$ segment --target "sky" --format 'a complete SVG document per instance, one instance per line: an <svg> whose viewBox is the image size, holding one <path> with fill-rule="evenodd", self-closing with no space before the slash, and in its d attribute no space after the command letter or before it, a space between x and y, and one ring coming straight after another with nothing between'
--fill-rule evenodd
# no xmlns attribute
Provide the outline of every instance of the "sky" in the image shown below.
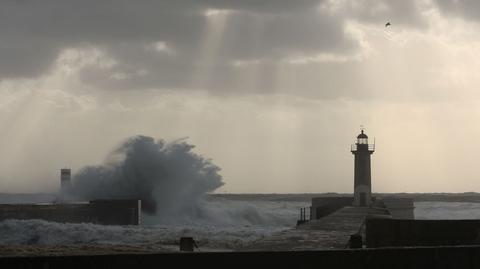
<svg viewBox="0 0 480 269"><path fill-rule="evenodd" d="M349 150L362 125L377 149L372 158L372 183L374 192L459 192L480 191L478 161L480 143L480 2L456 0L294 0L143 0L139 1L117 0L64 0L26 1L2 0L0 6L0 192L50 192L59 189L59 168L70 167L74 172L86 165L101 164L110 151L130 136L143 135L171 141L182 138L196 146L194 151L220 166L224 184L216 193L280 193L353 192L353 156Z"/></svg>

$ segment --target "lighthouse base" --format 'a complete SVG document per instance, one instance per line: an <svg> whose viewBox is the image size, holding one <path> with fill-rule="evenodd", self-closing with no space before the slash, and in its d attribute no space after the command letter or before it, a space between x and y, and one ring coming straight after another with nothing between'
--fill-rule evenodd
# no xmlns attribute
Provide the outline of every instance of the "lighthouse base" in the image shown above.
<svg viewBox="0 0 480 269"><path fill-rule="evenodd" d="M365 207L369 206L372 202L371 195L371 190L370 186L366 185L359 185L355 187L354 192L354 198L353 205L359 207Z"/></svg>

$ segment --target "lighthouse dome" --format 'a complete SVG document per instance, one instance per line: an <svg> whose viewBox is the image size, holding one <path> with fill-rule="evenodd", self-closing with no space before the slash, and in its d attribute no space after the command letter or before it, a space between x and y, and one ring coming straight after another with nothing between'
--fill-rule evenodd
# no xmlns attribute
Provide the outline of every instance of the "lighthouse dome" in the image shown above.
<svg viewBox="0 0 480 269"><path fill-rule="evenodd" d="M357 138L367 138L369 137L365 134L364 133L363 129L362 131L361 129L361 134L358 135Z"/></svg>

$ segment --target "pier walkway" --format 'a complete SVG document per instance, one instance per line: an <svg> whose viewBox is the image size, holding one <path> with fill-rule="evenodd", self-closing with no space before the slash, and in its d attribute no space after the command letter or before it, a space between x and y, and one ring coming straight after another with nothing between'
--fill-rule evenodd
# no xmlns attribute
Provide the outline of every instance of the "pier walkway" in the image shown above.
<svg viewBox="0 0 480 269"><path fill-rule="evenodd" d="M294 228L282 231L265 238L253 242L238 251L294 251L309 250L332 249L339 249L346 248L350 239L350 235L358 233L363 229L364 220L366 216L390 217L385 209L378 208L358 207L345 207L335 212L318 220L311 220Z"/></svg>

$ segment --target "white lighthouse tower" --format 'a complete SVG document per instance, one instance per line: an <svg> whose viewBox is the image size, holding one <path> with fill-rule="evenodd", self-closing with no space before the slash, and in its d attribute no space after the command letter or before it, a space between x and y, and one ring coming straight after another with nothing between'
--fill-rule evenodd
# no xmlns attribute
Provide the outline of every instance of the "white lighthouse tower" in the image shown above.
<svg viewBox="0 0 480 269"><path fill-rule="evenodd" d="M368 136L365 134L363 128L360 133L357 137L357 142L351 146L351 151L354 156L354 200L353 205L363 207L371 205L371 156L375 150L375 144L368 144Z"/></svg>

